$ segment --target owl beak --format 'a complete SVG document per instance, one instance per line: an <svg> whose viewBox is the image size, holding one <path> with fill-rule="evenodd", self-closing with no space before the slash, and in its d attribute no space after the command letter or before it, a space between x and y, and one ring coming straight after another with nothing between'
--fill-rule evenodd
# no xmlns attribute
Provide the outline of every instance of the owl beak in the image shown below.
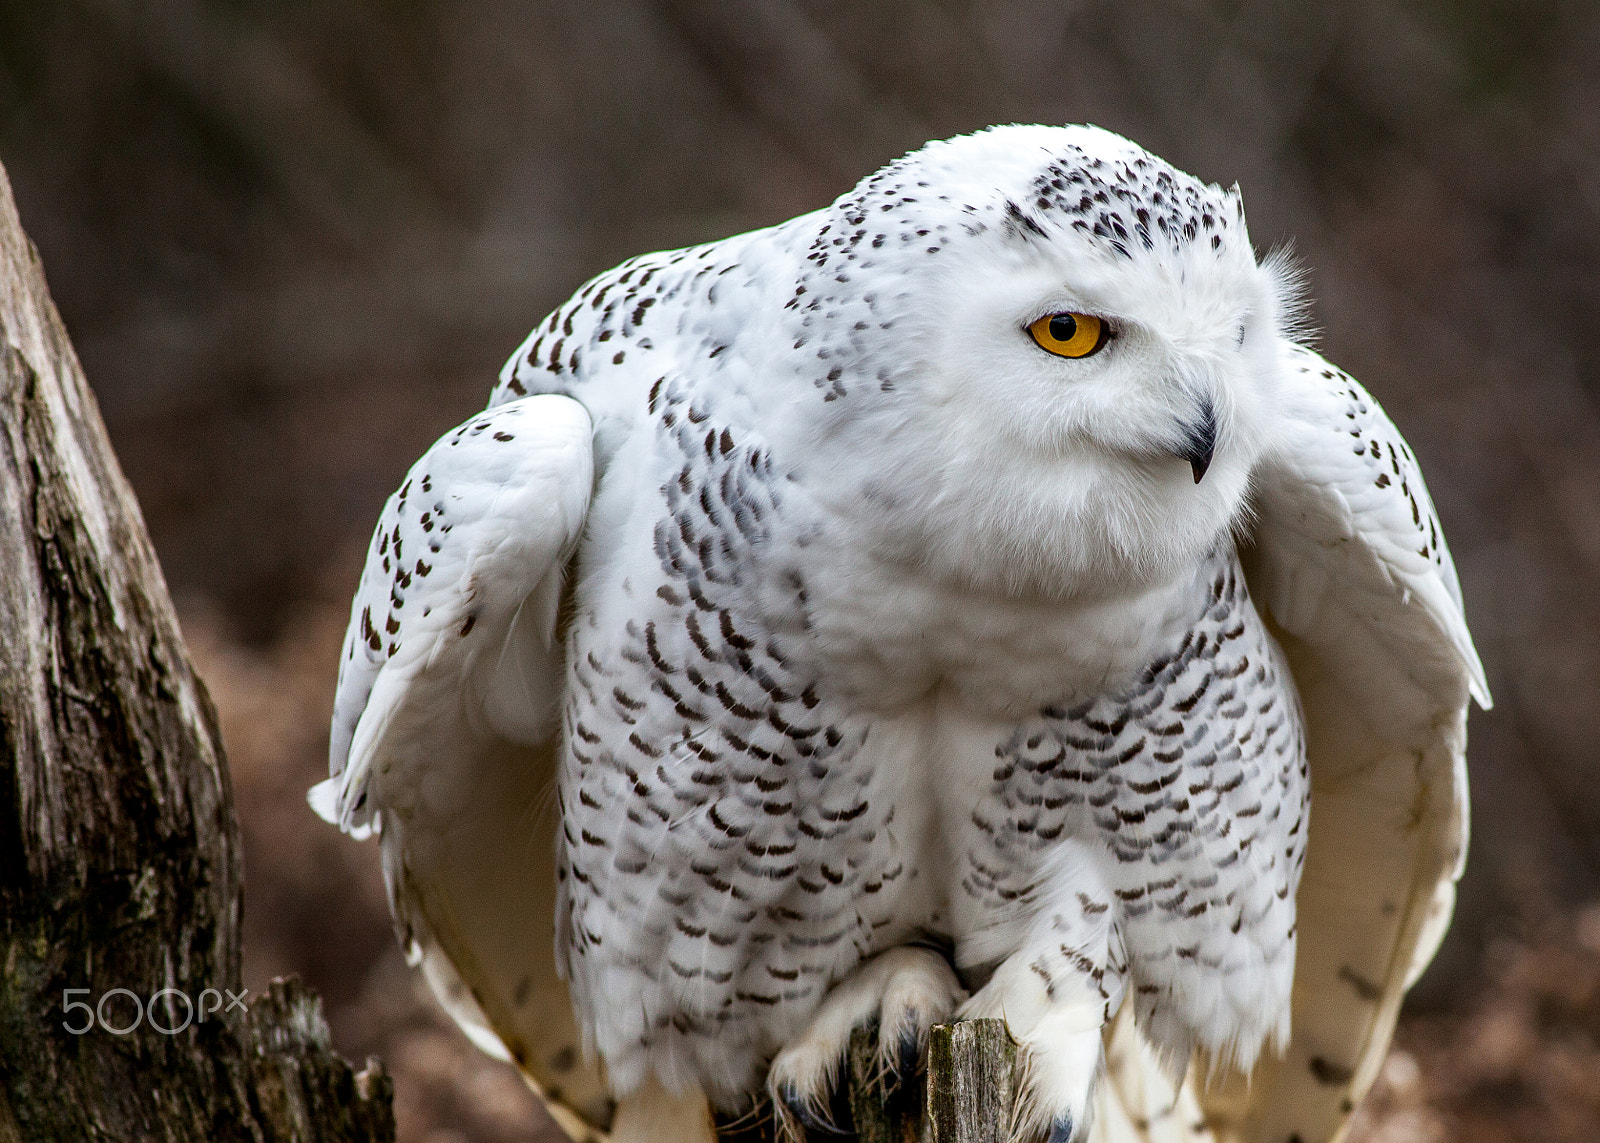
<svg viewBox="0 0 1600 1143"><path fill-rule="evenodd" d="M1185 438L1182 446L1178 451L1178 455L1190 463L1195 484L1200 483L1210 466L1215 449L1217 429L1213 406L1209 398L1201 398L1199 414L1195 422L1185 427Z"/></svg>

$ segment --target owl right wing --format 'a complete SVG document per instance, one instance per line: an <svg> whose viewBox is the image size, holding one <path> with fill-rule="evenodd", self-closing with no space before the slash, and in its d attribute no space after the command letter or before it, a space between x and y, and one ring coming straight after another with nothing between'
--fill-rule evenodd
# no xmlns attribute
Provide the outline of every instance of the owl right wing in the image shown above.
<svg viewBox="0 0 1600 1143"><path fill-rule="evenodd" d="M314 809L355 836L379 832L385 881L398 934L413 964L419 962L441 1002L479 1047L516 1060L568 1133L581 1140L608 1124L613 1112L599 1067L585 1062L566 987L557 974L554 953L556 766L564 673L557 625L564 575L585 527L593 480L592 422L583 405L562 395L534 395L500 405L445 435L418 461L382 513L356 596L342 656L330 745L330 779L311 791Z"/></svg>
<svg viewBox="0 0 1600 1143"><path fill-rule="evenodd" d="M1203 1089L1200 1102L1219 1140L1309 1143L1340 1138L1383 1062L1404 993L1430 961L1448 925L1467 842L1466 719L1469 697L1488 707L1488 689L1464 619L1457 577L1418 465L1402 437L1372 397L1354 380L1305 347L1285 344L1282 374L1286 437L1255 475L1253 541L1244 553L1250 587L1288 656L1305 713L1312 794L1306 862L1297 896L1298 941L1290 1043L1284 1057L1263 1059L1252 1076Z"/></svg>

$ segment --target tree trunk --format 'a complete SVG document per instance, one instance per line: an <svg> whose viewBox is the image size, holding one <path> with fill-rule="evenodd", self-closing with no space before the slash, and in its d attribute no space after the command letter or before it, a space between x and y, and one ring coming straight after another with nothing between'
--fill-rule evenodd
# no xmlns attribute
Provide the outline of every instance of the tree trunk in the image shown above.
<svg viewBox="0 0 1600 1143"><path fill-rule="evenodd" d="M21 229L4 172L0 169L0 943L0 1142L392 1140L391 1086L377 1065L358 1076L331 1051L318 1000L293 982L280 982L248 1009L240 1001L241 848L215 712L188 659L153 549L44 281L38 257Z"/></svg>

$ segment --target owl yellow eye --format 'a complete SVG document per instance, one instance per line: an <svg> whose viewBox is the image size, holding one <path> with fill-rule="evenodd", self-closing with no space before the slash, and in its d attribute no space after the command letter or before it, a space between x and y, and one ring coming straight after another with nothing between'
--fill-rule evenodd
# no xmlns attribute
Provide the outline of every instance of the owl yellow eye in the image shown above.
<svg viewBox="0 0 1600 1143"><path fill-rule="evenodd" d="M1072 358L1086 357L1100 350L1109 338L1109 324L1095 316L1081 313L1061 312L1040 317L1028 327L1029 334L1040 347L1055 355Z"/></svg>

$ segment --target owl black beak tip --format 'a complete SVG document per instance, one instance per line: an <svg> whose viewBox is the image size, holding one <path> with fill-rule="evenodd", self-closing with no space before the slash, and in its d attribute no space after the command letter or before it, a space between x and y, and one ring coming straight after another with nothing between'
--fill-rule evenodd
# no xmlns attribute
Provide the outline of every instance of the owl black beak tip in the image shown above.
<svg viewBox="0 0 1600 1143"><path fill-rule="evenodd" d="M1199 484L1210 467L1216 446L1217 428L1213 407L1209 400L1202 400L1197 420L1187 427L1184 442L1177 455L1190 462L1195 484Z"/></svg>

